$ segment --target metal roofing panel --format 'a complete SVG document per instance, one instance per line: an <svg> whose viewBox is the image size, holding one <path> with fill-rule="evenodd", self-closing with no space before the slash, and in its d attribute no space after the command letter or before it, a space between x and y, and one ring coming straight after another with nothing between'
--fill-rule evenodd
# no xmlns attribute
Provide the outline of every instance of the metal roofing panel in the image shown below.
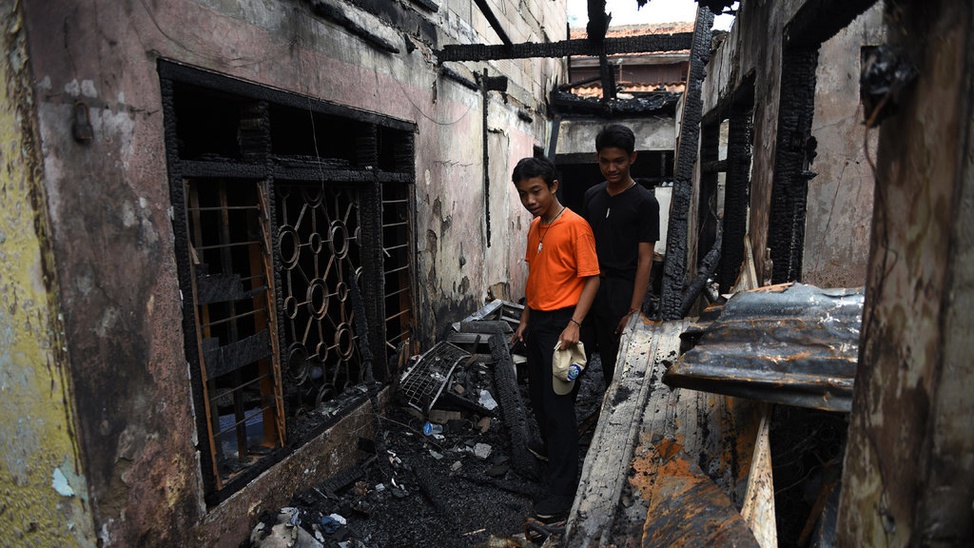
<svg viewBox="0 0 974 548"><path fill-rule="evenodd" d="M718 318L705 328L698 342L681 356L667 371L663 379L668 385L803 407L847 412L851 411L851 398L856 369L864 295L862 289L824 289L796 283L772 286L736 294L724 306Z"/></svg>

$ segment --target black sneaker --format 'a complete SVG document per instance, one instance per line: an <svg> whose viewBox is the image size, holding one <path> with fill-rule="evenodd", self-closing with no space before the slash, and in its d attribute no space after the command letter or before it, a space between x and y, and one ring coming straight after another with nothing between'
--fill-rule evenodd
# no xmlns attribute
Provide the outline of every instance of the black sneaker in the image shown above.
<svg viewBox="0 0 974 548"><path fill-rule="evenodd" d="M531 453L537 458L542 461L548 461L547 452L545 445L539 441L530 441L527 445L527 450Z"/></svg>
<svg viewBox="0 0 974 548"><path fill-rule="evenodd" d="M533 505L536 518L544 522L549 522L554 519L564 517L571 508L574 500L574 495L551 495Z"/></svg>

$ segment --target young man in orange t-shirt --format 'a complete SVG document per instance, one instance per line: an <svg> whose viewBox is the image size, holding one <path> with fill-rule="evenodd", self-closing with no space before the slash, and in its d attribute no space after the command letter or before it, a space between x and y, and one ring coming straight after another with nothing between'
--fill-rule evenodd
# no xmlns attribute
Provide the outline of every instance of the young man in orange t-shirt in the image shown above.
<svg viewBox="0 0 974 548"><path fill-rule="evenodd" d="M535 504L535 513L539 519L549 521L562 516L571 508L577 483L578 467L578 437L574 404L578 383L570 394L556 395L552 383L552 359L556 344L565 349L577 344L581 337L582 326L599 286L599 267L592 230L584 219L560 203L556 195L558 184L554 163L544 158L525 158L518 162L511 175L522 204L534 217L528 232L525 260L530 264L526 292L526 305L513 339L523 342L527 350L530 399L544 442L542 447L528 446L532 452L548 460L548 496Z"/></svg>

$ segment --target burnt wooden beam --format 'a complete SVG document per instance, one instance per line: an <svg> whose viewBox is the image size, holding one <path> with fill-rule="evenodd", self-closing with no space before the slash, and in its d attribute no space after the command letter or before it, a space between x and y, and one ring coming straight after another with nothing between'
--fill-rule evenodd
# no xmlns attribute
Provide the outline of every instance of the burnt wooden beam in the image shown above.
<svg viewBox="0 0 974 548"><path fill-rule="evenodd" d="M509 46L513 44L500 22L495 15L486 0L474 0L477 6L485 17L495 32L504 44Z"/></svg>
<svg viewBox="0 0 974 548"><path fill-rule="evenodd" d="M600 68L599 72L602 86L602 101L609 101L616 98L616 87L614 75L614 67L609 64L608 57L604 52L600 56Z"/></svg>
<svg viewBox="0 0 974 548"><path fill-rule="evenodd" d="M722 221L723 240L718 278L721 293L729 292L735 284L745 259L744 239L747 235L747 222L750 193L750 177L752 153L753 125L753 78L744 84L748 98L746 104L735 108L731 111L728 126L728 153L724 205L724 213Z"/></svg>
<svg viewBox="0 0 974 548"><path fill-rule="evenodd" d="M601 46L586 39L575 39L544 43L523 43L506 45L465 44L447 45L436 54L440 63L448 61L478 61L550 57L561 57L575 55L600 56L603 52L608 55L630 53L674 51L690 49L693 39L693 33L673 33L675 34L647 35L605 39ZM710 33L708 28L706 42L709 49Z"/></svg>
<svg viewBox="0 0 974 548"><path fill-rule="evenodd" d="M312 10L315 14L325 18L341 26L367 43L380 50L390 53L396 54L400 53L400 48L385 38L364 27L349 17L342 9L328 3L320 1L316 1L311 4Z"/></svg>
<svg viewBox="0 0 974 548"><path fill-rule="evenodd" d="M558 91L567 91L571 89L599 81L600 81L600 76L594 76L588 78L564 84L558 86Z"/></svg>
<svg viewBox="0 0 974 548"><path fill-rule="evenodd" d="M601 42L605 37L609 25L610 17L605 12L606 0L588 0L587 5L587 11L589 18L586 28L588 39L594 42Z"/></svg>
<svg viewBox="0 0 974 548"><path fill-rule="evenodd" d="M702 164L701 171L704 173L719 173L728 171L728 159L723 160L709 161Z"/></svg>
<svg viewBox="0 0 974 548"><path fill-rule="evenodd" d="M841 30L846 27L856 18L875 4L875 0L807 0L791 20L785 25L783 33L785 44L790 47L816 47L834 36Z"/></svg>
<svg viewBox="0 0 974 548"><path fill-rule="evenodd" d="M781 79L781 96L789 99L782 102L778 115L778 127L768 226L767 247L771 249L773 264L772 282L776 284L801 280L803 259L809 173L806 168L814 151L815 142L811 134L814 111L816 79L819 51L817 47L786 48L783 54L783 65Z"/></svg>
<svg viewBox="0 0 974 548"><path fill-rule="evenodd" d="M438 11L439 5L435 2L431 0L411 0L413 4L415 4L426 10L434 13Z"/></svg>
<svg viewBox="0 0 974 548"><path fill-rule="evenodd" d="M212 379L237 370L244 366L255 362L271 355L273 351L269 332L265 329L251 336L221 346L218 339L212 338L203 339L203 355L208 377Z"/></svg>
<svg viewBox="0 0 974 548"><path fill-rule="evenodd" d="M603 406L582 471L574 507L566 528L563 545L568 548L582 548L612 544L617 540L614 524L627 521L621 500L630 478L631 465L641 443L640 432L660 432L662 424L651 430L646 428L644 421L675 413L693 399L670 397L671 391L661 380L668 364L679 351L681 333L691 325L687 320L658 323L644 322L636 317L622 333L614 380L606 389ZM698 421L687 421L686 428L699 427ZM676 427L674 422L666 424L671 428ZM644 518L637 522L641 529ZM667 413L658 413L661 408Z"/></svg>
<svg viewBox="0 0 974 548"><path fill-rule="evenodd" d="M714 14L708 9L698 7L692 42L689 73L686 86L686 100L682 119L676 168L675 172L669 223L668 227L662 291L660 306L663 319L680 319L687 276L687 257L689 230L688 220L693 190L693 173L700 132L700 123L702 115L702 86L705 75L705 67L710 57L711 39Z"/></svg>

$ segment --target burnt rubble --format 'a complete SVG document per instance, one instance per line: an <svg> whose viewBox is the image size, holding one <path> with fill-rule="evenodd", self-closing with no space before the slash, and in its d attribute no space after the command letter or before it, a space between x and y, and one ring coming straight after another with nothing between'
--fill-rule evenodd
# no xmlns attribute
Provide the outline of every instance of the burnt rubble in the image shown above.
<svg viewBox="0 0 974 548"><path fill-rule="evenodd" d="M545 535L564 531L529 520L533 502L544 494L544 465L525 450L528 440L539 436L528 405L525 360L507 346L521 309L515 304L496 301L454 326L450 334L425 352L410 358L403 369L393 401L381 415L373 416L375 439L359 438L359 448L370 456L356 467L329 472L277 512L264 514L245 546L401 547L414 546L537 546ZM592 430L603 394L599 358L593 355L577 401L579 430ZM580 458L584 456L592 432L582 432Z"/></svg>

